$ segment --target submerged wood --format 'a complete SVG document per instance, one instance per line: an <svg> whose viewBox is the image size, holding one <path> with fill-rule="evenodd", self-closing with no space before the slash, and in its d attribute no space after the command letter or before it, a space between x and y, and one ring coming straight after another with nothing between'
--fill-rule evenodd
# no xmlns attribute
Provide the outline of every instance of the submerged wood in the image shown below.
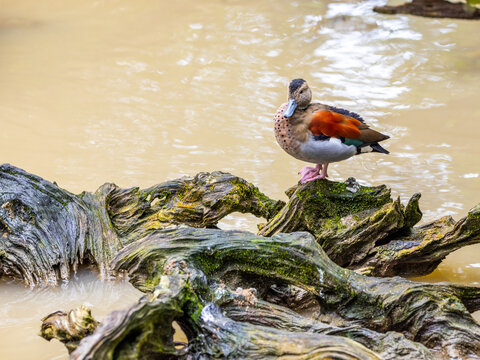
<svg viewBox="0 0 480 360"><path fill-rule="evenodd" d="M480 19L480 10L465 3L453 3L446 0L412 0L401 5L395 6L391 6L387 5L374 7L374 11L385 14L408 14L426 17L441 18L473 19Z"/></svg>
<svg viewBox="0 0 480 360"><path fill-rule="evenodd" d="M417 283L403 278L377 278L364 276L340 267L332 262L310 234L303 232L262 237L246 232L176 226L155 232L121 250L113 261L114 269L127 272L137 288L148 293L138 304L105 320L94 335L84 339L71 359L149 359L162 354L177 358L275 358L289 354L293 358L321 358L340 354L346 359L404 359L463 358L473 356L480 351L480 327L469 313L480 309L480 289L466 286ZM189 338L188 346L180 350L173 347L171 322L178 321Z"/></svg>

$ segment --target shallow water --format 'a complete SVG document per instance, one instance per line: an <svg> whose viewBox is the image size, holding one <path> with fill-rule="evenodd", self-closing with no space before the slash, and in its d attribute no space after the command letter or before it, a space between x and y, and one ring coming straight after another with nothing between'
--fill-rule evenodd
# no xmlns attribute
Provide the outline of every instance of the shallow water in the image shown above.
<svg viewBox="0 0 480 360"><path fill-rule="evenodd" d="M480 82L480 45L477 22L380 15L370 11L383 0L332 2L323 1L181 0L176 2L145 0L66 1L0 0L0 162L8 162L52 181L73 192L92 191L108 180L124 187L138 186L145 187L170 179L203 171L226 170L253 182L272 198L285 198L283 191L298 181L297 170L305 165L284 153L274 142L272 115L285 98L288 81L298 76L308 80L317 100L358 112L374 127L392 136L386 145L391 155L368 154L329 167L331 179L342 180L354 175L363 184L388 184L404 201L420 190L425 222L447 214L459 219L480 200L480 149L477 142L480 126L479 86ZM29 290L17 284L1 283L0 359L40 359L65 358L63 346L37 339L40 318L55 309L75 307L86 301L104 310L121 308L139 296L128 284L90 279L83 285L80 281L58 289ZM478 284L480 277L480 246L473 246L452 254L427 280ZM258 220L251 216L231 215L221 223L224 228L254 229ZM30 347L21 346L28 338Z"/></svg>
<svg viewBox="0 0 480 360"><path fill-rule="evenodd" d="M92 271L82 270L67 284L54 288L49 287L32 289L20 286L16 283L5 281L0 284L0 359L63 359L67 357L66 348L56 340L48 342L37 335L40 331L41 319L45 316L58 310L67 311L84 304L91 308L93 316L100 321L112 310L121 310L135 303L142 294L126 281L101 281Z"/></svg>

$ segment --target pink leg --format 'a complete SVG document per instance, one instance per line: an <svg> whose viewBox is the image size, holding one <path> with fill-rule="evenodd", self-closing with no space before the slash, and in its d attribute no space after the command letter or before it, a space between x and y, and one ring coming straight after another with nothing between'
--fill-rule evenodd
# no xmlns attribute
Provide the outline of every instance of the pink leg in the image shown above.
<svg viewBox="0 0 480 360"><path fill-rule="evenodd" d="M327 169L329 164L330 163L326 163L324 164L321 174L319 175L323 177L321 178L325 178L328 177Z"/></svg>
<svg viewBox="0 0 480 360"><path fill-rule="evenodd" d="M315 174L315 172L309 172L303 175L301 179L300 178L300 183L303 184L319 179L324 179L329 176L328 175L327 173L328 163L324 164L323 165L319 164L317 166L318 170ZM319 174L320 169L321 169L321 173Z"/></svg>

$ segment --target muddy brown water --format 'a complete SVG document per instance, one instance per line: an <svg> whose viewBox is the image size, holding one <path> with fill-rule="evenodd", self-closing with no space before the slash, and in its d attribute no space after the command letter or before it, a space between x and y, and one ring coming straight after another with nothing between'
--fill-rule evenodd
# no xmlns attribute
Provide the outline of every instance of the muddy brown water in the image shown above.
<svg viewBox="0 0 480 360"><path fill-rule="evenodd" d="M480 53L479 22L379 15L370 10L384 0L349 1L207 0L154 1L150 0L63 1L59 0L0 0L0 162L7 162L44 177L73 192L92 191L108 180L124 187L138 186L145 187L170 179L203 171L224 170L246 178L273 198L285 198L283 191L298 181L297 171L304 165L283 152L274 141L272 115L285 98L288 81L299 76L310 82L316 100L358 112L372 125L393 137L385 144L391 155L364 155L329 167L331 179L343 180L351 176L368 185L387 183L403 201L420 190L425 223L446 214L458 219L480 201ZM88 304L99 319L112 310L122 308L135 301L140 294L125 281L104 281L84 270L71 282L57 288L30 289L5 280L0 285L0 359L65 359L67 351L57 342L48 343L37 336L41 317L53 311ZM470 246L449 256L434 273L422 280L458 282L477 285L480 278L480 246ZM255 230L257 218L235 214L222 221L221 227Z"/></svg>

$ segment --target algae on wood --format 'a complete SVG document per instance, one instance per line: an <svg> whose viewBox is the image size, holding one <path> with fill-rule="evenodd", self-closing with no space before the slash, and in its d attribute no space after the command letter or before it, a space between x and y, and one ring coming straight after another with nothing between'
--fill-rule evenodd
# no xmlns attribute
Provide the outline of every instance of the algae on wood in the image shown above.
<svg viewBox="0 0 480 360"><path fill-rule="evenodd" d="M230 174L220 172L204 173L167 182L143 190L138 188L122 189L113 184L105 184L94 193L72 194L54 184L9 165L1 165L0 170L0 273L19 278L31 285L68 280L72 272L82 263L94 264L104 276L110 272L109 262L124 246L136 241L155 230L174 224L185 224L196 227L215 227L219 220L233 212L247 212L271 220L261 228L260 234L267 236L280 232L310 231L336 264L376 276L419 275L430 273L448 253L466 245L480 241L480 221L477 208L472 209L467 217L456 223L449 217L418 227L411 227L422 218L418 205L419 194L414 195L405 209L399 200L390 200L390 191L386 186L370 187L361 186L351 179L346 182L317 181L296 187L289 192L290 198L288 204L270 199L251 184Z"/></svg>
<svg viewBox="0 0 480 360"><path fill-rule="evenodd" d="M92 334L96 329L99 323L91 316L91 310L85 306L81 306L68 312L58 311L47 316L42 319L42 324L40 332L40 336L49 341L54 338L65 344L69 353L76 349L81 339Z"/></svg>
<svg viewBox="0 0 480 360"><path fill-rule="evenodd" d="M400 199L394 201L390 197L390 190L384 186L372 187L361 186L351 178L344 183L325 180L299 185L289 190L289 200L284 208L266 224L261 225L259 235L268 236L281 232L308 231L313 234L331 259L341 266L374 276L393 276L397 275L410 276L426 275L434 270L449 253L464 246L480 242L480 204L473 208L466 217L456 222L449 216L421 226L413 226L420 221L422 215L418 205L420 194L414 194L405 207L401 204Z"/></svg>
<svg viewBox="0 0 480 360"><path fill-rule="evenodd" d="M79 195L74 195L52 183L8 164L0 165L0 274L22 279L27 285L55 284L62 280L68 280L80 263L95 264L103 275L108 274L110 261L123 246L144 236L152 231L169 225L182 223L198 227L215 227L218 221L232 212L247 212L270 219L282 206L282 202L269 199L253 185L233 175L221 172L203 173L163 183L144 190L138 188L120 189L114 184L106 183L94 193L83 192Z"/></svg>
<svg viewBox="0 0 480 360"><path fill-rule="evenodd" d="M139 346L152 346L149 339L156 339L159 353L180 358L187 356L202 358L275 358L289 353L294 358L310 355L320 356L325 349L334 350L333 354L347 354L345 358L369 359L379 356L385 359L409 358L404 354L414 354L419 359L432 359L435 355L444 358L467 358L480 352L480 327L469 314L480 309L480 289L466 286L423 284L400 278L376 278L364 276L338 266L329 259L310 234L303 232L280 234L267 238L246 232L176 226L156 231L122 249L111 264L116 270L127 272L136 287L148 293L138 304L102 324L94 335L86 338L72 355L72 359L108 359L111 353L119 358L148 359L140 355L150 351L139 351ZM180 350L173 350L171 324L175 319L189 337L189 346ZM182 290L172 290L177 277L182 277ZM369 352L357 342L376 352ZM177 294L173 300L167 294ZM337 340L338 336L350 340ZM164 304L176 304L173 308Z"/></svg>
<svg viewBox="0 0 480 360"><path fill-rule="evenodd" d="M54 184L9 165L1 165L0 173L0 273L23 279L29 285L52 283L68 279L81 262L96 265L102 274L128 273L134 285L148 294L130 309L110 314L91 336L84 337L71 359L92 359L209 358L274 358L287 355L295 358L335 356L347 359L397 359L413 353L417 359L446 358L469 358L480 352L480 329L469 313L480 309L480 290L468 286L417 283L400 278L373 278L358 273L384 276L429 273L450 251L480 241L480 206L473 208L466 217L457 222L448 217L420 226L419 194L415 194L406 206L390 198L390 190L384 186L364 187L351 178L345 182L317 181L290 189L288 204L270 199L245 180L222 172L204 173L171 181L145 189L121 189L113 184L105 184L94 193L71 194ZM267 219L259 235L238 231L227 232L214 228L221 218L234 211L249 212ZM71 351L86 332L73 333L66 313L55 313L44 319L43 337L61 339ZM177 321L190 339L187 347L177 349L173 340L172 321Z"/></svg>
<svg viewBox="0 0 480 360"><path fill-rule="evenodd" d="M70 360L92 359L105 360L140 359L187 359L191 358L200 359L226 358L233 359L277 359L284 356L290 359L315 358L328 358L368 360L378 360L379 356L356 342L345 338L324 335L308 332L298 332L294 336L289 332L232 320L224 316L216 304L210 303L204 306L194 292L194 280L188 276L177 274L162 277L162 281L151 294L145 295L138 303L127 310L113 313L104 321L95 334L84 339L76 351L72 353ZM180 322L190 335L191 340L187 348L179 349L174 348L172 323L174 319Z"/></svg>

